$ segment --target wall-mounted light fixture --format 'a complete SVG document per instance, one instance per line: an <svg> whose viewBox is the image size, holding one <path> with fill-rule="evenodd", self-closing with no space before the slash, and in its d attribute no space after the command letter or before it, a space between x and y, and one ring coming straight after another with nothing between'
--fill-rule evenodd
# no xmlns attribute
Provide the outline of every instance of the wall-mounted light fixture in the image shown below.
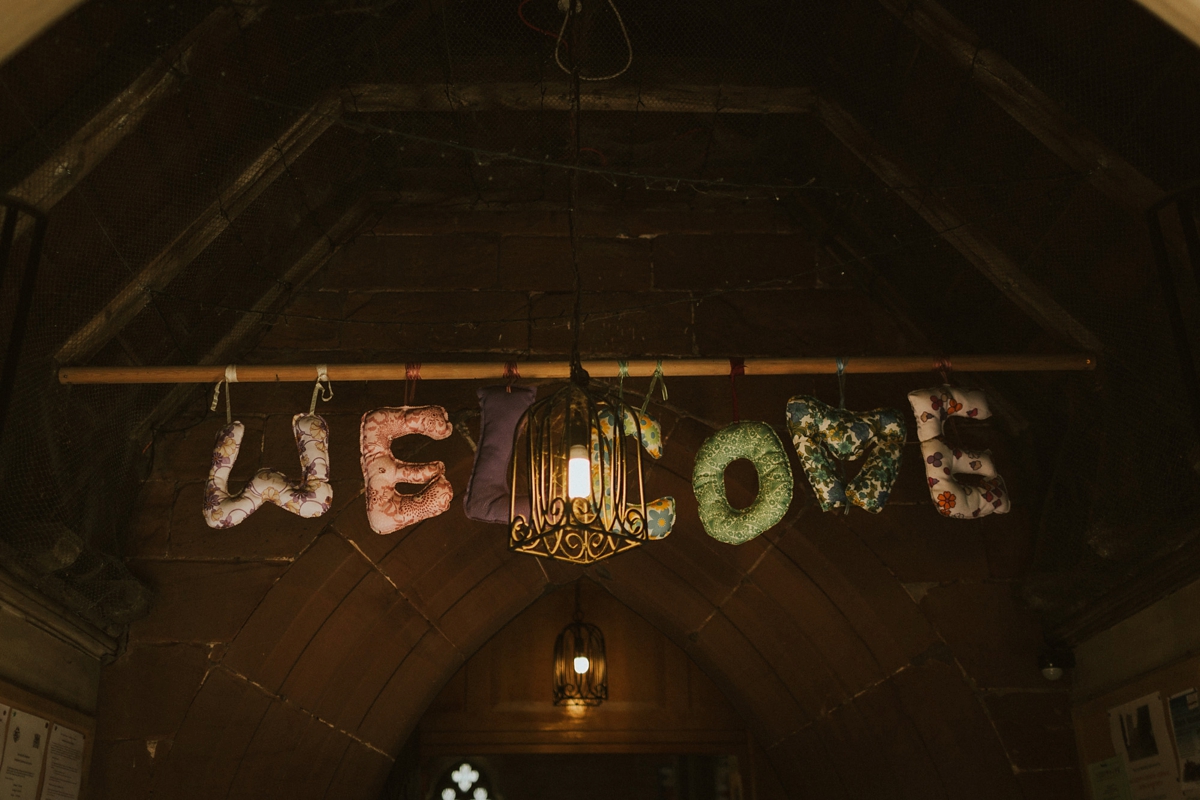
<svg viewBox="0 0 1200 800"><path fill-rule="evenodd" d="M1040 671L1045 679L1051 681L1056 681L1062 678L1066 670L1075 667L1075 657L1073 651L1065 645L1046 645L1039 654L1038 663Z"/></svg>
<svg viewBox="0 0 1200 800"><path fill-rule="evenodd" d="M580 602L580 585L577 580L575 587L576 593L575 611L572 620L556 638L554 653L554 704L572 706L596 706L608 699L607 668L605 642L602 632L597 626L584 622Z"/></svg>

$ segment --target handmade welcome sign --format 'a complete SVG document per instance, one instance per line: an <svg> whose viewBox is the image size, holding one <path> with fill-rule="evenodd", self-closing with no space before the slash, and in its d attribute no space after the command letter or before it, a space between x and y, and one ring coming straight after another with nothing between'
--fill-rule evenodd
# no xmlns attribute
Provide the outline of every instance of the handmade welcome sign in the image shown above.
<svg viewBox="0 0 1200 800"><path fill-rule="evenodd" d="M949 446L943 438L944 421L950 417L985 419L991 416L984 393L979 390L966 390L948 385L910 392L908 396L915 416L931 496L939 512L947 517L967 519L1009 512L1010 502L1003 478L997 473L989 451L970 452ZM976 475L982 478L977 486L967 485L956 479L955 475Z"/></svg>
<svg viewBox="0 0 1200 800"><path fill-rule="evenodd" d="M599 432L593 431L591 452L593 493L595 497L603 497L602 501L605 515L612 517L613 501L611 492L604 495L602 476L608 473L608 465L615 442L615 415L607 405L598 411L600 426ZM636 435L640 445L655 460L661 458L663 451L663 441L660 422L643 412L626 406L624 414L624 434L631 436ZM676 502L672 496L646 501L646 521L649 538L661 539L670 534L676 519Z"/></svg>
<svg viewBox="0 0 1200 800"><path fill-rule="evenodd" d="M267 503L275 504L290 512L306 518L321 516L330 509L333 492L329 482L328 427L324 419L313 413L295 415L293 419L293 430L299 453L303 477L298 483L291 482L282 473L266 469L258 471L241 493L232 496L228 490L228 478L239 453L245 430L244 423L230 422L218 434L204 497L203 514L208 526L220 529L237 525Z"/></svg>
<svg viewBox="0 0 1200 800"><path fill-rule="evenodd" d="M370 526L377 534L388 534L440 514L448 509L453 497L453 490L445 474L444 462L405 462L394 457L391 451L392 440L406 435L419 434L438 440L446 438L454 431L445 408L430 405L380 408L363 415L360 428L361 461L366 489L367 515ZM416 493L400 493L395 488L400 483L422 485Z"/></svg>
<svg viewBox="0 0 1200 800"><path fill-rule="evenodd" d="M893 409L882 409L861 413L831 407L811 396L795 396L787 402L787 420L795 448L823 511L845 508L847 501L872 513L879 513L885 505L899 470L906 431L901 412ZM865 456L867 460L852 481L845 484L836 470L835 459L855 461Z"/></svg>
<svg viewBox="0 0 1200 800"><path fill-rule="evenodd" d="M716 432L703 443L696 456L693 478L693 486L697 500L700 519L709 536L729 544L741 544L754 538L775 525L783 518L792 500L794 483L790 465L783 445L772 428L764 422L745 421L734 423ZM729 464L738 459L748 459L758 472L759 493L751 505L743 509L733 509L725 494L724 473Z"/></svg>

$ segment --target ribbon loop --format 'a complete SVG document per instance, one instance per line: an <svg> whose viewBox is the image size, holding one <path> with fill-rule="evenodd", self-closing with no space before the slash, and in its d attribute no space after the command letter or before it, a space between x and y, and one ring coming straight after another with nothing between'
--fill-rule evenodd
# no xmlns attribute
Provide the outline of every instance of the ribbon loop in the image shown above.
<svg viewBox="0 0 1200 800"><path fill-rule="evenodd" d="M656 368L642 406L640 411L644 414L647 410L656 385L660 388L662 401L668 400L668 393L663 373L663 363L660 358L657 362Z"/></svg>
<svg viewBox="0 0 1200 800"><path fill-rule="evenodd" d="M845 369L848 359L838 356L835 360L836 365L839 391L839 409L845 409Z"/></svg>
<svg viewBox="0 0 1200 800"><path fill-rule="evenodd" d="M405 372L406 376L405 401L405 406L411 406L415 400L416 382L421 379L420 374L421 366L421 362L407 362Z"/></svg>
<svg viewBox="0 0 1200 800"><path fill-rule="evenodd" d="M223 378L218 381L214 388L212 399L210 405L210 411L215 411L219 403L220 393L222 385L225 385L226 409L226 419L227 425L232 423L230 385L238 381L236 366L231 364L226 366Z"/></svg>
<svg viewBox="0 0 1200 800"><path fill-rule="evenodd" d="M740 422L740 417L736 385L736 377L745 375L745 368L744 359L740 358L730 358L730 375L732 406L732 412L733 422Z"/></svg>
<svg viewBox="0 0 1200 800"><path fill-rule="evenodd" d="M950 358L946 356L940 356L935 362L934 369L940 374L943 384L949 384L952 371L952 364Z"/></svg>

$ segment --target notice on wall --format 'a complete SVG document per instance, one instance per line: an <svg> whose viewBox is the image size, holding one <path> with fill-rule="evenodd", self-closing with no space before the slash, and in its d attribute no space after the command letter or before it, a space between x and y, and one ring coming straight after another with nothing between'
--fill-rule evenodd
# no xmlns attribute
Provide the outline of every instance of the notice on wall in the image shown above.
<svg viewBox="0 0 1200 800"><path fill-rule="evenodd" d="M1123 757L1118 756L1089 764L1088 773L1092 790L1092 800L1132 800L1131 788Z"/></svg>
<svg viewBox="0 0 1200 800"><path fill-rule="evenodd" d="M5 743L8 739L4 735L7 731L7 724L11 708L6 705L0 704L0 761L2 761L3 755L5 748Z"/></svg>
<svg viewBox="0 0 1200 800"><path fill-rule="evenodd" d="M54 723L51 728L48 747L48 760L40 800L78 800L81 785L85 745L86 741L84 734Z"/></svg>
<svg viewBox="0 0 1200 800"><path fill-rule="evenodd" d="M1125 760L1133 800L1180 800L1183 796L1177 776L1176 761L1166 724L1161 694L1155 693L1108 710L1111 736L1116 753Z"/></svg>
<svg viewBox="0 0 1200 800"><path fill-rule="evenodd" d="M13 709L10 713L4 753L0 763L0 800L35 800L46 751L49 726L48 721L24 711Z"/></svg>
<svg viewBox="0 0 1200 800"><path fill-rule="evenodd" d="M1200 693L1193 688L1170 697L1168 704L1176 746L1180 782L1183 797L1189 800L1200 800Z"/></svg>

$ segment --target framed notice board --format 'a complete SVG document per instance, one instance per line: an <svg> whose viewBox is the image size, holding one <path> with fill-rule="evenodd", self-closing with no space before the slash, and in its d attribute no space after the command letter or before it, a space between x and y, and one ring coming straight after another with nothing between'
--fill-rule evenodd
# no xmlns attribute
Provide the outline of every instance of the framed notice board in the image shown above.
<svg viewBox="0 0 1200 800"><path fill-rule="evenodd" d="M0 680L0 731L4 732L0 744L0 798L7 800L79 800L85 796L88 770L90 766L95 727L95 719Z"/></svg>

